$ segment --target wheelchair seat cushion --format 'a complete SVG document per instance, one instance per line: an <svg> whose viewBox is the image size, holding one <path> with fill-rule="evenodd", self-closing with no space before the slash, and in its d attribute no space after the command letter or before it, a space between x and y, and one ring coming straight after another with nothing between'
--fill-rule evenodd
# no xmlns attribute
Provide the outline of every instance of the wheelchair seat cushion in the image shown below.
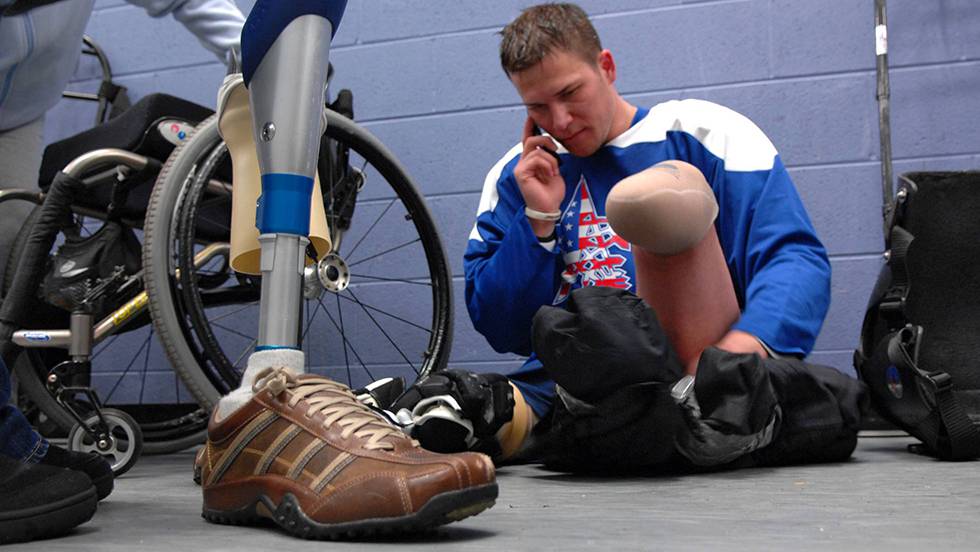
<svg viewBox="0 0 980 552"><path fill-rule="evenodd" d="M118 148L154 158L162 163L176 146L165 140L145 139L149 127L160 119L167 118L182 120L195 125L212 114L212 110L188 101L165 94L151 94L143 98L120 115L96 127L49 145L44 151L39 176L39 187L46 192L55 175L77 157L90 151L103 148Z"/></svg>

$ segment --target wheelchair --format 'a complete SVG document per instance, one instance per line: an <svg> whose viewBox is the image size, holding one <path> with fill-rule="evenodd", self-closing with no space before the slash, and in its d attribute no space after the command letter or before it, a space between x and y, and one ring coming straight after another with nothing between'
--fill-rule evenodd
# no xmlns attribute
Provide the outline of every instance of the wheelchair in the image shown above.
<svg viewBox="0 0 980 552"><path fill-rule="evenodd" d="M202 440L208 417L180 388L161 349L154 342L145 308L146 294L141 291L140 239L146 202L159 169L173 149L211 111L174 97L160 94L146 97L126 111L96 127L46 147L39 177L41 191L7 190L0 193L0 201L15 199L34 201L37 205L25 220L9 256L3 279L4 309L0 317L15 330L9 338L16 347L5 347L4 357L17 382L19 393L28 399L24 411L46 420L68 435L68 446L75 450L96 450L110 457L116 473L127 471L143 451L150 453L170 452L190 446ZM105 248L117 249L129 249L128 261L107 273L105 259L97 258ZM100 424L103 436L84 430ZM121 407L102 410L101 402Z"/></svg>
<svg viewBox="0 0 980 552"><path fill-rule="evenodd" d="M22 392L39 412L69 433L69 448L107 454L117 474L129 469L141 453L175 452L203 441L209 409L240 382L243 362L255 348L261 277L235 273L230 267L231 167L212 110L165 94L152 94L101 125L47 147L41 164L41 192L22 190L0 191L0 201L25 198L38 204L20 231L2 280L5 298L0 320L11 337L3 352ZM320 146L318 171L332 247L328 252L307 251L310 261L305 270L300 342L310 372L323 373L354 388L387 376L413 381L447 364L453 322L451 274L432 214L405 169L379 141L353 122L352 95L344 90L326 112L328 124ZM57 277L86 267L78 250L94 250L107 234L120 235L139 259L86 273L91 276L68 287Z"/></svg>

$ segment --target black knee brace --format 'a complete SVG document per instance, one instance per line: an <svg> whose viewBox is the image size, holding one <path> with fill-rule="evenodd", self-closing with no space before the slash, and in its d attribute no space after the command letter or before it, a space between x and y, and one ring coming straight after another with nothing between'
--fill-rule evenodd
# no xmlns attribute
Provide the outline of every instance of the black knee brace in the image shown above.
<svg viewBox="0 0 980 552"><path fill-rule="evenodd" d="M412 386L391 406L393 411L404 409L412 410L420 401L434 396L449 395L459 404L464 418L473 424L473 433L476 438L492 437L502 426L513 418L514 398L513 389L505 376L493 373L477 373L456 369L450 369L430 375Z"/></svg>

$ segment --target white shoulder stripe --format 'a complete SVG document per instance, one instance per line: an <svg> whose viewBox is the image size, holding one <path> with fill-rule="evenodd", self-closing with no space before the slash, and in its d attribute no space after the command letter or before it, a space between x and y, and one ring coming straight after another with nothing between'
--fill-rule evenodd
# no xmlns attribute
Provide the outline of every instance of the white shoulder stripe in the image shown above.
<svg viewBox="0 0 980 552"><path fill-rule="evenodd" d="M626 147L637 143L663 141L668 131L679 131L687 133L696 139L711 153L724 161L726 170L733 171L755 171L772 169L777 151L766 135L748 118L728 108L705 100L688 99L668 101L654 106L643 120L608 144L614 147Z"/></svg>
<svg viewBox="0 0 980 552"><path fill-rule="evenodd" d="M497 187L497 183L507 163L508 163L523 151L523 147L522 143L518 143L509 150L491 169L486 176L477 213L477 218L485 212L493 210L499 201L499 197ZM483 241L478 231L476 222L475 222L468 239Z"/></svg>

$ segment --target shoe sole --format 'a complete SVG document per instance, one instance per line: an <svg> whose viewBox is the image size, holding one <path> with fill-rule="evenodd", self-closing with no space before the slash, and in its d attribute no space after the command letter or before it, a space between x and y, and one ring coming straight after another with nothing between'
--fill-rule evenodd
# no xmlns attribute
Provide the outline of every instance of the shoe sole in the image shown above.
<svg viewBox="0 0 980 552"><path fill-rule="evenodd" d="M81 493L60 500L55 503L8 513L0 521L0 544L14 543L59 536L90 520L97 510L98 500L94 486Z"/></svg>
<svg viewBox="0 0 980 552"><path fill-rule="evenodd" d="M491 507L497 498L499 488L495 482L487 485L442 493L433 497L417 512L394 518L378 518L331 524L319 523L309 518L294 495L287 493L278 505L265 495L260 495L253 504L236 511L203 510L202 515L208 522L230 525L250 525L263 524L270 519L289 534L300 538L336 540L361 538L393 534L420 532L475 515Z"/></svg>
<svg viewBox="0 0 980 552"><path fill-rule="evenodd" d="M114 488L114 475L110 470L110 472L92 480L93 484L95 487L98 499L100 501L110 495Z"/></svg>

